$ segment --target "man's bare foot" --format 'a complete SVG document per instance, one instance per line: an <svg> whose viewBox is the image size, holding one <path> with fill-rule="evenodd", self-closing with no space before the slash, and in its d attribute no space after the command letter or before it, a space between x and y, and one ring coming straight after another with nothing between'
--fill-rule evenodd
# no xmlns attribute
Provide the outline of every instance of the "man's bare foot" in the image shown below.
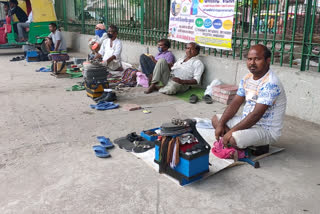
<svg viewBox="0 0 320 214"><path fill-rule="evenodd" d="M157 84L151 84L151 86L145 91L143 92L146 94L152 93L154 91L158 90L157 86L155 85Z"/></svg>

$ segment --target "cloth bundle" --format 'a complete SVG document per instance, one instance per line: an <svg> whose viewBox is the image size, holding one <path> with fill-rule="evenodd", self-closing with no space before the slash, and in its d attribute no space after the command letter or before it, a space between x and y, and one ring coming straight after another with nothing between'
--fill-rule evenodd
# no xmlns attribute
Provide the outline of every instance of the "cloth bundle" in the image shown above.
<svg viewBox="0 0 320 214"><path fill-rule="evenodd" d="M50 52L50 54L48 56L50 60L55 61L63 61L61 62L69 60L70 57L69 56L66 52Z"/></svg>
<svg viewBox="0 0 320 214"><path fill-rule="evenodd" d="M237 160L245 157L245 152L242 150L238 150L232 147L228 148L225 148L223 142L223 138L219 138L221 139L215 142L214 141L214 146L211 151L212 151L213 154L219 158L224 159L233 159Z"/></svg>

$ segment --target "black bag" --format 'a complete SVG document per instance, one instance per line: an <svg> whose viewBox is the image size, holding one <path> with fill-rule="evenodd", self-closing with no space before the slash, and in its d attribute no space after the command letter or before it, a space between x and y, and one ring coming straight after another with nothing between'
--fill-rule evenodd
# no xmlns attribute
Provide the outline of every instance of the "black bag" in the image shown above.
<svg viewBox="0 0 320 214"><path fill-rule="evenodd" d="M42 61L49 61L49 59L48 54L41 52L39 54L39 60Z"/></svg>
<svg viewBox="0 0 320 214"><path fill-rule="evenodd" d="M97 80L106 81L107 79L108 73L107 68L99 63L86 63L88 64L84 64L84 69L83 73L84 79L89 81L93 80Z"/></svg>
<svg viewBox="0 0 320 214"><path fill-rule="evenodd" d="M84 85L88 96L92 98L96 98L101 96L105 89L109 88L109 84L107 80L101 80L103 81L97 80L85 80Z"/></svg>

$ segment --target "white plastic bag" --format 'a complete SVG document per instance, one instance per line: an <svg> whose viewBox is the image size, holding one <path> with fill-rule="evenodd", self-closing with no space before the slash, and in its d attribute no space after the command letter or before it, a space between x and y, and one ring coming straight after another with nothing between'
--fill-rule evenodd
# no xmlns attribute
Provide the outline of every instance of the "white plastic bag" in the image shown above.
<svg viewBox="0 0 320 214"><path fill-rule="evenodd" d="M209 84L211 85L208 85L204 93L204 95L208 95L213 96L213 92L212 88L215 86L217 86L223 84L219 79L215 79Z"/></svg>

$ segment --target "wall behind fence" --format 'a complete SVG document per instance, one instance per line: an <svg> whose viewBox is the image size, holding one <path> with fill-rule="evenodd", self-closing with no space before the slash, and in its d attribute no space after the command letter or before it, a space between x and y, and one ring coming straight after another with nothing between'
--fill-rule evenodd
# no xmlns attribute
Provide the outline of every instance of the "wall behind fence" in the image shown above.
<svg viewBox="0 0 320 214"><path fill-rule="evenodd" d="M211 55L241 60L245 58L250 47L255 44L263 44L269 47L272 52L272 64L283 65L296 68L302 71L307 70L320 71L320 0L240 0L236 2L235 11L233 37L233 51L224 51L216 49L203 48L202 52ZM155 45L159 39L167 37L170 8L170 0L56 0L57 15L61 24L66 31L79 32L85 34L94 34L94 26L98 23L114 24L118 26L120 30L120 39L138 42L142 44ZM173 41L173 49L184 49L184 44Z"/></svg>
<svg viewBox="0 0 320 214"><path fill-rule="evenodd" d="M281 67L278 65L272 65L271 67L277 74L281 80L286 91L288 101L286 114L292 116L320 124L320 110L318 107L320 104L320 96L317 95L320 90L320 74L313 72L300 72L296 69L287 67ZM238 84L241 79L248 71L245 61L240 60L236 60L210 56L206 54L199 55L205 66L205 71L202 85L206 86L214 79L219 79L228 84ZM139 56L144 53L148 46L150 49L150 53L156 53L158 49L154 46L142 45L136 42L124 41L123 44L123 49L122 58L125 62L134 63L139 63ZM85 55L89 52L88 47L88 40L91 36L72 32L64 32L64 36L67 39L68 47L83 53ZM172 51L177 58L184 56L184 51L175 49Z"/></svg>

